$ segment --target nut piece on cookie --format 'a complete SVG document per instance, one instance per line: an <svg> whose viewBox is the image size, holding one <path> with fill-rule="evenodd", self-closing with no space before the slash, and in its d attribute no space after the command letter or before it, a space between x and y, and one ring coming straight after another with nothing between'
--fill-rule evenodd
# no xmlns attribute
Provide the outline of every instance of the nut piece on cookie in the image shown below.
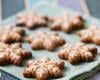
<svg viewBox="0 0 100 80"><path fill-rule="evenodd" d="M71 64L76 64L82 62L88 62L93 61L97 53L97 48L95 47L90 47L84 46L86 45L82 43L78 43L74 45L72 44L66 43L63 48L59 53L59 55L58 53L59 58L68 60Z"/></svg>
<svg viewBox="0 0 100 80"><path fill-rule="evenodd" d="M48 17L46 16L42 16L38 14L33 12L30 12L26 14L18 14L16 21L16 25L19 26L28 27L26 28L32 29L43 26L46 26L48 21Z"/></svg>
<svg viewBox="0 0 100 80"><path fill-rule="evenodd" d="M32 49L45 49L50 51L55 50L55 48L64 44L65 42L65 40L59 36L56 32L38 32L36 36L32 37L34 36L30 36L26 39L30 42Z"/></svg>
<svg viewBox="0 0 100 80"><path fill-rule="evenodd" d="M98 45L100 45L100 28L92 27L87 28L89 29L85 29L77 32L77 33L80 37L81 41L87 43L94 43Z"/></svg>
<svg viewBox="0 0 100 80"><path fill-rule="evenodd" d="M50 26L51 30L61 30L65 32L73 32L71 31L76 30L84 28L84 21L82 17L83 16L77 15L73 16L66 13L63 14L63 15L56 17L51 18L51 28Z"/></svg>
<svg viewBox="0 0 100 80"><path fill-rule="evenodd" d="M23 73L24 77L31 78L32 77L37 79L38 80L48 80L50 78L58 78L63 76L64 62L62 61L56 62L47 57L44 58L35 60L33 60L29 61L26 68L25 68Z"/></svg>
<svg viewBox="0 0 100 80"><path fill-rule="evenodd" d="M28 58L32 56L31 52L27 50L22 48L20 43L8 44L4 43L0 43L0 66L1 66L9 64L13 64L18 66L19 64L20 66L23 60Z"/></svg>
<svg viewBox="0 0 100 80"><path fill-rule="evenodd" d="M12 25L8 25L4 27L0 27L0 42L8 43L19 42L23 41L23 37L25 36L25 32L24 29L20 28L17 28Z"/></svg>

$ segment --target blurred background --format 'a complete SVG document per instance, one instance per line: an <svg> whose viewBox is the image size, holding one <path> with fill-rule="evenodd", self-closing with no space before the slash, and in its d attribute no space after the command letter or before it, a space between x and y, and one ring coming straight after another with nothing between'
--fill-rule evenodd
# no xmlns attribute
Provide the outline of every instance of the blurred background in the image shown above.
<svg viewBox="0 0 100 80"><path fill-rule="evenodd" d="M99 11L100 13L100 0L41 0L41 2L43 2L43 1L48 3L51 4L53 3L54 5L54 3L64 7L70 8L77 11L81 13L83 13L87 15L90 15L97 18L100 18ZM0 20L6 19L7 18L15 14L28 7L30 7L34 6L34 4L38 3L40 0L0 0Z"/></svg>

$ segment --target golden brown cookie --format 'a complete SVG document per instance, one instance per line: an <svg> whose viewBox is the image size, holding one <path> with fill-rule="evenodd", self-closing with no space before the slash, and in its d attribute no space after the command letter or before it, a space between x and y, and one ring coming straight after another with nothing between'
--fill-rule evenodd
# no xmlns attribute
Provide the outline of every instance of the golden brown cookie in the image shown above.
<svg viewBox="0 0 100 80"><path fill-rule="evenodd" d="M25 32L24 29L20 28L17 28L12 25L7 25L7 27L0 27L0 42L8 43L19 42L23 41L23 37L25 36Z"/></svg>
<svg viewBox="0 0 100 80"><path fill-rule="evenodd" d="M65 40L59 36L56 32L38 32L36 36L33 37L33 36L26 37L28 38L26 39L30 42L32 49L45 49L50 51L55 50L56 47L59 46L63 45L65 42Z"/></svg>
<svg viewBox="0 0 100 80"><path fill-rule="evenodd" d="M93 61L97 53L97 48L95 47L88 47L84 45L86 44L80 43L74 44L76 45L66 43L63 48L59 53L59 55L58 53L59 58L68 60L71 64L76 64L82 62L86 62Z"/></svg>
<svg viewBox="0 0 100 80"><path fill-rule="evenodd" d="M82 17L82 16L79 15L73 16L66 13L60 16L51 18L51 27L50 25L51 30L61 30L65 32L73 32L71 31L76 30L84 28L84 21Z"/></svg>
<svg viewBox="0 0 100 80"><path fill-rule="evenodd" d="M45 57L47 58L44 58L36 60L32 60L28 62L27 66L24 71L23 73L24 77L31 78L32 77L37 79L38 80L48 80L50 78L58 78L63 76L64 62L62 61L57 62L53 61L49 58Z"/></svg>
<svg viewBox="0 0 100 80"><path fill-rule="evenodd" d="M46 26L48 21L48 17L46 16L40 16L39 14L32 12L30 12L26 14L18 14L16 21L16 25L19 26L28 27L26 28L32 29L43 26Z"/></svg>
<svg viewBox="0 0 100 80"><path fill-rule="evenodd" d="M79 30L77 34L79 35L82 42L89 43L94 43L98 45L100 45L100 28L92 27L87 28L89 29L85 29L80 31Z"/></svg>
<svg viewBox="0 0 100 80"><path fill-rule="evenodd" d="M22 48L20 43L9 44L3 43L1 41L0 46L0 63L1 67L3 65L9 64L13 64L18 66L19 64L20 66L23 60L28 58L32 56L31 52L27 50Z"/></svg>

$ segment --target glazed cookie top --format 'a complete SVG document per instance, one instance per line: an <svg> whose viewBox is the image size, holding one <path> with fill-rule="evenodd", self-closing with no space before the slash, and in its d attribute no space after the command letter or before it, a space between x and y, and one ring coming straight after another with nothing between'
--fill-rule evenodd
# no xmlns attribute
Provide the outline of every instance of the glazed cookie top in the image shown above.
<svg viewBox="0 0 100 80"><path fill-rule="evenodd" d="M3 43L0 42L0 65L12 64L16 65L20 65L24 59L26 59L32 56L31 52L27 50L22 48L20 43L9 44Z"/></svg>
<svg viewBox="0 0 100 80"><path fill-rule="evenodd" d="M80 37L82 42L91 43L92 42L98 45L100 45L100 28L95 28L97 27L93 26L91 27L90 27L87 29L82 30L77 32L77 33Z"/></svg>
<svg viewBox="0 0 100 80"><path fill-rule="evenodd" d="M50 59L51 58L46 57L45 58L34 60L29 61L26 68L25 69L23 73L24 76L27 77L33 77L37 79L38 80L48 80L50 78L58 78L63 76L63 74L64 62L62 61L57 62Z"/></svg>
<svg viewBox="0 0 100 80"><path fill-rule="evenodd" d="M28 27L26 28L33 29L39 27L41 27L42 25L42 27L47 25L48 19L48 17L46 16L42 16L38 14L33 12L30 12L24 15L22 14L18 14L16 21L16 25L19 26Z"/></svg>
<svg viewBox="0 0 100 80"><path fill-rule="evenodd" d="M85 62L93 61L97 53L97 48L93 46L89 47L88 48L85 44L81 43L78 43L74 45L75 44L72 44L66 43L63 48L59 53L58 55L60 58L68 60L70 63L74 64L82 62L86 61Z"/></svg>
<svg viewBox="0 0 100 80"><path fill-rule="evenodd" d="M31 36L27 37L27 39L30 43L32 48L35 49L46 49L50 51L55 50L56 47L64 44L65 42L65 40L59 36L56 32L38 32L36 36L32 37L34 36Z"/></svg>
<svg viewBox="0 0 100 80"><path fill-rule="evenodd" d="M25 33L24 29L20 28L17 28L12 25L8 25L5 27L0 27L0 42L11 43L15 42L19 42L23 41L23 36L24 38Z"/></svg>
<svg viewBox="0 0 100 80"><path fill-rule="evenodd" d="M70 15L66 13L65 13L60 16L55 17L51 18L51 24L50 28L53 30L61 30L65 32L72 32L74 30L80 29L84 28L84 21L82 17L83 16L78 15L78 14L74 16Z"/></svg>

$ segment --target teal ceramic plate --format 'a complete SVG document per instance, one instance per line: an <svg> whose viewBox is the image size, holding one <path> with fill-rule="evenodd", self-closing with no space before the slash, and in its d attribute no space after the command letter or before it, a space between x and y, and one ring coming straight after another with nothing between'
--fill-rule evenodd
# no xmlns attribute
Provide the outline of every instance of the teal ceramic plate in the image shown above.
<svg viewBox="0 0 100 80"><path fill-rule="evenodd" d="M85 63L87 62L81 64L75 65L71 65L69 62L65 61L64 60L65 64L64 75L62 78L54 79L49 79L52 80L81 80L85 79L95 73L99 70L100 70L100 47L98 46L97 45L98 51L98 53L95 61L89 63ZM40 3L36 4L33 8L29 9L28 9L22 12L23 14L30 11L35 11L39 13L40 14L45 14L49 16L49 17L53 16L58 15L65 11L71 14L77 13L74 11L70 11L72 10L62 8L56 5L51 4L53 5L43 3ZM31 50L31 49L28 43L23 43L23 47L31 51L32 51L33 57L35 59L41 58L46 56L49 57L54 60L59 60L58 55L57 57L58 51L59 51L61 47L56 50L53 52L48 51L44 50ZM11 74L16 77L22 80L33 80L33 78L24 78L23 75L23 71L25 67L25 64L27 61L26 62L22 64L24 65L17 67L19 66L9 65L2 67L0 67L1 70L5 71L10 74ZM71 43L75 43L80 42L79 37L73 33L69 34L59 31L58 32L60 35L61 36L65 39L66 39L67 42ZM93 24L99 26L99 21L95 19L90 17L84 16L84 17L86 21L86 26L92 25ZM31 30L26 30L27 32L27 34L31 34L36 35L34 34L38 31L44 31L48 32L51 30L48 28L39 28L34 30L29 31ZM11 24L15 24L16 16L16 15L6 20L1 24L6 25L10 23ZM89 45L95 45L93 44L86 44Z"/></svg>

